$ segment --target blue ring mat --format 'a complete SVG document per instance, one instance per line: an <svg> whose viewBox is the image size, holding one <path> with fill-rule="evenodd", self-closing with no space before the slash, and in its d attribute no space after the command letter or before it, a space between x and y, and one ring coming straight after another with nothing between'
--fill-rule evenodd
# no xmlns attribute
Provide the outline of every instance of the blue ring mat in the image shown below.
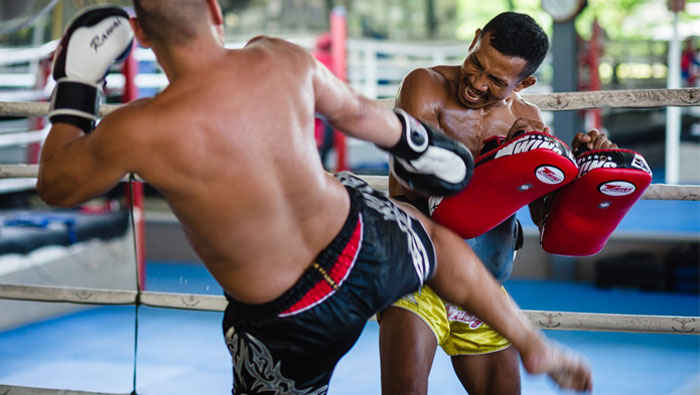
<svg viewBox="0 0 700 395"><path fill-rule="evenodd" d="M130 392L132 383L135 306L108 306L94 308L0 333L0 384L110 392ZM230 393L231 364L221 333L221 313L186 311L140 307L137 371L137 392L145 394L205 394ZM587 356L593 365L595 394L697 394L700 386L700 337L696 335L675 335L547 331L548 336ZM509 280L505 286L523 309L543 309L610 313L700 315L698 295L642 292L628 289L599 290L590 285L561 282ZM371 321L354 347L340 362L332 379L329 395L379 394L378 324ZM221 294L221 290L201 264L150 262L147 268L149 289L155 291ZM446 355L438 350L429 381L429 394L464 394ZM547 378L523 374L523 394L561 394Z"/></svg>

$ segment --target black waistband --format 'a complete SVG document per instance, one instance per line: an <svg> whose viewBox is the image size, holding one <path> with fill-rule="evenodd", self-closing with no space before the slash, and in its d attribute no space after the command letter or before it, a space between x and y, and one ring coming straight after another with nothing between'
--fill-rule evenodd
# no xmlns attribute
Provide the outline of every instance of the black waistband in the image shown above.
<svg viewBox="0 0 700 395"><path fill-rule="evenodd" d="M277 298L269 302L258 304L249 304L238 301L226 293L225 295L229 303L229 308L233 314L245 318L260 319L275 316L293 305L317 283L324 280L323 274L316 268L310 266L293 286ZM330 271L349 242L357 226L361 201L357 199L356 191L346 187L350 197L350 210L347 218L338 235L332 240L330 244L317 255L315 262L326 272Z"/></svg>

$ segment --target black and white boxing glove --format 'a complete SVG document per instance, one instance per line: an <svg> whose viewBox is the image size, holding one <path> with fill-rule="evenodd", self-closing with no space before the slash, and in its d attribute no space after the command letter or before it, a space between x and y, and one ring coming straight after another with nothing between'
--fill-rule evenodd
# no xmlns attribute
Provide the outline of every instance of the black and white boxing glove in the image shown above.
<svg viewBox="0 0 700 395"><path fill-rule="evenodd" d="M51 123L68 123L79 127L86 133L92 132L97 118L105 78L112 63L124 59L130 50L133 39L133 32L129 23L129 15L122 8L111 6L86 9L73 19L55 51L52 74L57 84L53 92L48 116Z"/></svg>
<svg viewBox="0 0 700 395"><path fill-rule="evenodd" d="M457 193L466 187L472 177L474 166L474 161L470 152L464 145L435 128L418 120L398 107L395 111L402 124L402 134L400 140L395 146L388 149L390 170L401 184L415 191L432 196L448 196Z"/></svg>

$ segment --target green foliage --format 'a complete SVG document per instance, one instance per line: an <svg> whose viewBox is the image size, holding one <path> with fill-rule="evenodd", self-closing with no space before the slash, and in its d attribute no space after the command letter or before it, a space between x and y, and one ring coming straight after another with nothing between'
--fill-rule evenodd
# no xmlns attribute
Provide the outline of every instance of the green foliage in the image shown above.
<svg viewBox="0 0 700 395"><path fill-rule="evenodd" d="M674 14L668 10L667 0L588 0L588 4L580 15L576 19L576 29L583 38L589 39L592 31L592 24L595 18L603 29L608 39L617 41L638 40L647 40L654 39L660 28L671 26ZM466 0L457 0L457 8L458 28L456 32L456 38L463 40L471 40L476 29L483 26L490 18L501 12L510 10L527 13L540 23L547 32L552 33L552 18L541 9L540 0L492 0L481 2ZM680 12L679 17L680 23L698 22L700 17L696 15L690 15L686 12ZM687 0L686 3L700 3L700 0Z"/></svg>
<svg viewBox="0 0 700 395"><path fill-rule="evenodd" d="M545 28L551 24L551 18L540 8L540 0L496 0L482 1L477 3L469 0L457 0L457 8L458 28L456 33L456 37L461 40L469 41L473 38L475 30L482 27L493 17L501 12L510 11L522 12L531 16Z"/></svg>
<svg viewBox="0 0 700 395"><path fill-rule="evenodd" d="M589 0L587 6L576 21L577 32L587 39L591 36L593 19L597 19L609 39L617 41L653 39L654 28L664 25L670 25L673 17L672 12L668 10L666 0Z"/></svg>

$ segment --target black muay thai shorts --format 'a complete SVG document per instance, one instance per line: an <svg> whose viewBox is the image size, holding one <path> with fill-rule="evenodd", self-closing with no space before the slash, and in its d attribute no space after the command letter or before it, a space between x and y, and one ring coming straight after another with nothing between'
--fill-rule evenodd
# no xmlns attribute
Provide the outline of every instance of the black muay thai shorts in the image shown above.
<svg viewBox="0 0 700 395"><path fill-rule="evenodd" d="M276 299L268 303L252 305L239 302L227 295L229 303L224 315L223 328L226 342L232 357L234 383L232 393L237 394L326 394L332 373L339 359L354 345L369 318L401 297L420 288L433 275L436 263L433 245L422 225L389 200L386 195L371 188L362 180L348 173L340 173L336 177L346 186L351 202L349 215L339 234L318 256L296 284Z"/></svg>

